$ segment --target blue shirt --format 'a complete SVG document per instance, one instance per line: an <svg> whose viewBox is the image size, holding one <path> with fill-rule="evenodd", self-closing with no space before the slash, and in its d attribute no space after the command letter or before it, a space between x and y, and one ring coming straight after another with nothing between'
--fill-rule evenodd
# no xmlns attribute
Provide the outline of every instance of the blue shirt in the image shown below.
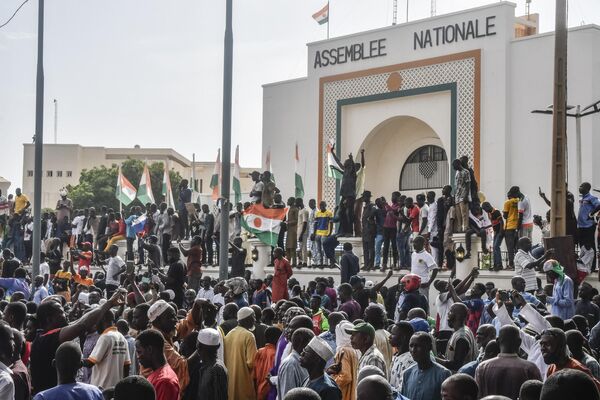
<svg viewBox="0 0 600 400"><path fill-rule="evenodd" d="M78 382L78 383L65 384L59 385L55 387L41 392L36 395L32 400L103 400L102 392L95 386Z"/></svg>
<svg viewBox="0 0 600 400"><path fill-rule="evenodd" d="M22 278L0 278L0 286L6 290L6 295L11 296L15 292L20 291L25 295L25 299L29 301L30 295L30 291L29 286L26 281Z"/></svg>
<svg viewBox="0 0 600 400"><path fill-rule="evenodd" d="M451 375L451 371L434 361L432 366L425 370L420 370L418 364L414 364L403 373L403 381L401 394L412 400L441 400L441 386L444 380Z"/></svg>
<svg viewBox="0 0 600 400"><path fill-rule="evenodd" d="M566 275L561 283L559 278L555 280L554 284L552 297L547 297L547 302L552 305L551 310L552 314L561 318L564 320L572 318L575 311L575 303L573 297L573 281Z"/></svg>
<svg viewBox="0 0 600 400"><path fill-rule="evenodd" d="M336 342L336 338L335 334L330 331L327 331L322 333L318 336L323 339L324 339L331 348L334 354L336 353L337 346ZM333 364L334 360L333 356L326 364L326 368L327 368Z"/></svg>
<svg viewBox="0 0 600 400"><path fill-rule="evenodd" d="M133 227L133 221L134 221L139 217L136 215L131 215L124 221L126 225L126 237L129 238L134 238L136 237L136 233L134 228Z"/></svg>
<svg viewBox="0 0 600 400"><path fill-rule="evenodd" d="M310 388L319 394L321 400L341 400L342 396L341 391L336 383L328 374L325 374L320 377L311 381L309 377L302 386Z"/></svg>
<svg viewBox="0 0 600 400"><path fill-rule="evenodd" d="M474 378L475 376L475 371L479 364L479 360L474 360L462 366L458 371L458 373L464 373Z"/></svg>
<svg viewBox="0 0 600 400"><path fill-rule="evenodd" d="M580 204L577 222L577 226L580 228L588 228L594 226L594 220L588 216L589 214L596 210L600 205L600 200L596 197L588 193L581 196L580 200Z"/></svg>

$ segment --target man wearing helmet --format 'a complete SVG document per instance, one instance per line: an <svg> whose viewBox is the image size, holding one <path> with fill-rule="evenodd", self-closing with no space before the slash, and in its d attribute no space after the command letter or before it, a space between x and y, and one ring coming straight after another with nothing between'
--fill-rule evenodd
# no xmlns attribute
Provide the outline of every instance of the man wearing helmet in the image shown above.
<svg viewBox="0 0 600 400"><path fill-rule="evenodd" d="M401 283L404 287L404 296L402 296L397 305L398 316L398 320L402 320L406 319L408 312L414 308L421 308L428 312L429 308L428 300L418 291L421 285L421 278L415 274L407 274L401 279Z"/></svg>

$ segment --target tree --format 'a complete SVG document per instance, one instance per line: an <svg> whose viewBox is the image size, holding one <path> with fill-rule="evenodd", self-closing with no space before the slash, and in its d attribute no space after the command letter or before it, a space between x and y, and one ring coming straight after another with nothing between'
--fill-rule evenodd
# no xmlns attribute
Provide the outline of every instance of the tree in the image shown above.
<svg viewBox="0 0 600 400"><path fill-rule="evenodd" d="M68 185L69 197L73 200L74 208L79 209L94 207L98 210L103 206L117 210L119 209L119 203L115 196L117 176L118 172L118 165L114 164L108 168L105 166L95 167L89 170L82 170L78 185L72 186ZM161 193L164 170L164 164L161 162L155 162L149 165L149 170L151 178L152 189L155 201L159 203L164 200ZM144 162L140 160L128 159L121 164L121 169L124 176L136 187L139 183L144 167ZM172 188L177 188L182 178L177 171L171 170L169 173ZM128 206L142 205L137 198ZM175 191L172 197L177 198Z"/></svg>

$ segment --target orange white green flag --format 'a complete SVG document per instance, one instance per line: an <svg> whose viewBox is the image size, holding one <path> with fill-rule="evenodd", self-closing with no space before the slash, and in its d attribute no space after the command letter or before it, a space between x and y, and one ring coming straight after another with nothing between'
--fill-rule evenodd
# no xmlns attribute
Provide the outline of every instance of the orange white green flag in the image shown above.
<svg viewBox="0 0 600 400"><path fill-rule="evenodd" d="M232 185L234 193L235 201L236 204L241 202L241 191L240 176L239 153L239 145L236 146L235 155L234 168L233 170Z"/></svg>
<svg viewBox="0 0 600 400"><path fill-rule="evenodd" d="M116 192L115 194L117 199L124 205L127 206L136 199L136 189L122 173L120 166L118 172Z"/></svg>
<svg viewBox="0 0 600 400"><path fill-rule="evenodd" d="M312 15L313 19L316 21L321 25L322 25L328 22L329 14L329 1L324 7Z"/></svg>
<svg viewBox="0 0 600 400"><path fill-rule="evenodd" d="M161 193L162 193L164 200L169 207L173 207L174 205L173 193L170 180L169 172L168 168L166 164L164 164L164 169L162 187Z"/></svg>
<svg viewBox="0 0 600 400"><path fill-rule="evenodd" d="M151 203L155 203L155 201L152 190L151 183L151 179L149 171L147 164L144 164L144 169L140 181L137 192L137 197L143 205L144 204Z"/></svg>
<svg viewBox="0 0 600 400"><path fill-rule="evenodd" d="M213 173L211 178L210 185L209 185L212 190L212 196L213 202L217 200L219 196L219 185L221 165L220 156L220 149L219 149L215 165L214 166Z"/></svg>
<svg viewBox="0 0 600 400"><path fill-rule="evenodd" d="M277 243L282 221L285 217L287 212L287 208L276 209L272 208L267 209L261 204L253 204L244 211L241 221L241 225L248 231L253 234L262 242L273 247L277 246Z"/></svg>

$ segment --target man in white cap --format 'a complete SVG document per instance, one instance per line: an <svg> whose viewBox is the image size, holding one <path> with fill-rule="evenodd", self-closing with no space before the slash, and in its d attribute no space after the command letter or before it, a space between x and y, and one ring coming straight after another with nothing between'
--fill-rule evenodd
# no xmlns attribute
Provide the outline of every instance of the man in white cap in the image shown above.
<svg viewBox="0 0 600 400"><path fill-rule="evenodd" d="M190 383L186 391L191 395L190 398L201 398L207 400L227 400L228 396L228 376L227 371L223 363L217 358L217 352L221 345L221 335L216 329L210 328L199 330L197 340L197 351L200 362L195 365L190 367Z"/></svg>
<svg viewBox="0 0 600 400"><path fill-rule="evenodd" d="M148 319L152 327L161 332L165 340L164 351L164 355L168 363L172 369L177 375L181 392L183 392L189 383L189 365L195 363L199 357L196 351L187 359L178 353L173 344L173 337L176 335L182 339L191 331L190 326L191 325L189 316L178 324L176 313L172 306L163 300L157 300L148 310ZM145 368L141 368L140 372L145 378L152 372Z"/></svg>
<svg viewBox="0 0 600 400"><path fill-rule="evenodd" d="M308 371L309 378L304 381L303 386L307 387L314 390L318 393L322 400L341 400L342 396L341 392L337 384L329 375L324 373L324 369L326 364L334 355L332 350L325 340L319 337L314 337L307 345L301 355L300 360L300 365Z"/></svg>
<svg viewBox="0 0 600 400"><path fill-rule="evenodd" d="M256 400L256 395L252 374L254 366L254 360L257 350L255 338L252 332L255 326L255 314L251 307L242 307L237 313L238 326L231 330L226 336L224 341L225 359L225 363L228 373L228 393L229 399L235 399Z"/></svg>
<svg viewBox="0 0 600 400"><path fill-rule="evenodd" d="M73 210L73 203L71 199L67 197L68 193L67 188L63 188L59 190L60 199L57 201L56 210L56 215L57 221L63 221L65 216L67 217L70 222L71 218L71 214Z"/></svg>

